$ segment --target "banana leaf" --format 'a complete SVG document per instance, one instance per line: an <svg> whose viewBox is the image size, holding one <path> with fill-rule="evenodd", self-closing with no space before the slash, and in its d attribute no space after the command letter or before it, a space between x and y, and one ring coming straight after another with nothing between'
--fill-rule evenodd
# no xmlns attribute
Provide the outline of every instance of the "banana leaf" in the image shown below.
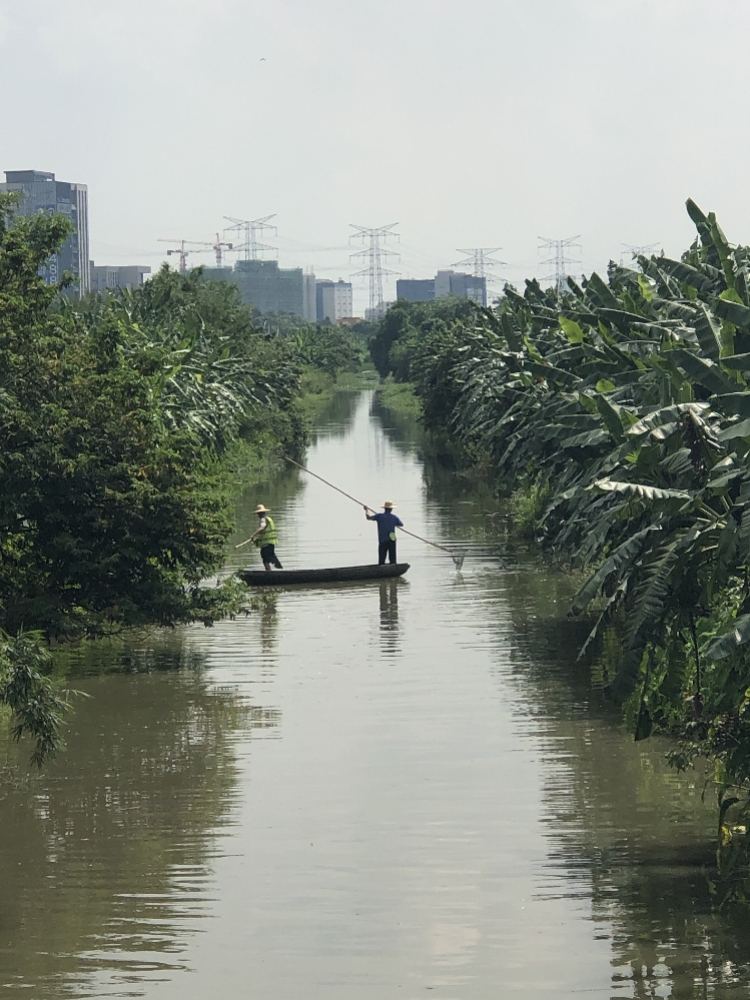
<svg viewBox="0 0 750 1000"><path fill-rule="evenodd" d="M685 501L693 498L692 494L683 490L665 489L644 484L601 479L594 482L590 488L605 492L611 492L631 495L650 501L676 499Z"/></svg>
<svg viewBox="0 0 750 1000"><path fill-rule="evenodd" d="M712 282L711 278L703 272L682 261L677 261L663 257L659 257L659 265L661 269L674 276L677 280L685 282L695 288L700 292L707 291L711 288Z"/></svg>
<svg viewBox="0 0 750 1000"><path fill-rule="evenodd" d="M734 298L725 297L728 292L724 292L716 301L714 307L715 314L720 318L730 322L737 327L746 330L750 329L750 307L734 300Z"/></svg>
<svg viewBox="0 0 750 1000"><path fill-rule="evenodd" d="M670 353L674 359L685 371L689 377L703 386L713 394L730 393L737 384L724 375L720 367L683 348L675 348Z"/></svg>
<svg viewBox="0 0 750 1000"><path fill-rule="evenodd" d="M750 353L745 353L726 356L721 359L721 365L732 370L745 371L750 371Z"/></svg>
<svg viewBox="0 0 750 1000"><path fill-rule="evenodd" d="M719 359L722 345L721 340L721 328L704 304L700 302L697 307L697 314L695 320L695 329L699 344L704 353L715 362Z"/></svg>
<svg viewBox="0 0 750 1000"><path fill-rule="evenodd" d="M750 417L733 424L732 424L718 432L717 437L720 441L724 441L731 440L735 438L744 438L750 436Z"/></svg>
<svg viewBox="0 0 750 1000"><path fill-rule="evenodd" d="M732 630L711 640L703 651L705 659L712 662L722 659L732 654L742 645L750 641L750 614L746 614L735 620Z"/></svg>
<svg viewBox="0 0 750 1000"><path fill-rule="evenodd" d="M649 540L661 533L662 529L660 525L650 525L629 538L616 549L604 562L600 568L590 577L577 593L572 604L571 613L578 616L596 597L611 577L639 555Z"/></svg>
<svg viewBox="0 0 750 1000"><path fill-rule="evenodd" d="M744 417L750 417L750 392L731 392L718 394L711 400L723 414L732 414Z"/></svg>

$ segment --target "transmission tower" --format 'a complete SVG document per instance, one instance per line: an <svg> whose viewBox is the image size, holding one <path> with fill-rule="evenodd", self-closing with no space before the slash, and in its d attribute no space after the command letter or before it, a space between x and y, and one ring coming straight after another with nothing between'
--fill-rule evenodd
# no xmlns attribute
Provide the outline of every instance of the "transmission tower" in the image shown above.
<svg viewBox="0 0 750 1000"><path fill-rule="evenodd" d="M488 272L489 268L506 265L508 263L491 257L502 248L497 248L457 248L460 253L467 254L467 257L453 264L454 267L464 266L472 268L472 273L475 277L484 278L489 281L494 280L494 275Z"/></svg>
<svg viewBox="0 0 750 1000"><path fill-rule="evenodd" d="M581 263L580 259L568 257L566 251L573 248L581 249L581 244L574 242L581 237L577 236L561 240L554 240L547 238L539 237L541 242L538 249L543 250L551 249L554 255L541 262L554 266L554 273L544 276L542 280L553 280L558 293L565 288L568 272L568 265Z"/></svg>
<svg viewBox="0 0 750 1000"><path fill-rule="evenodd" d="M358 231L350 237L350 241L360 240L369 244L362 250L350 255L350 260L365 258L368 262L367 267L353 273L352 277L365 276L369 279L369 316L374 319L382 317L384 310L383 279L385 275L393 275L399 273L383 267L383 261L392 256L399 256L393 251L387 250L384 245L390 237L400 239L399 234L392 232L398 222L379 228L371 229L352 224L351 227Z"/></svg>
<svg viewBox="0 0 750 1000"><path fill-rule="evenodd" d="M261 243L258 239L258 234L262 235L267 230L272 230L275 236L277 232L276 227L267 224L271 218L275 217L275 213L253 220L242 220L231 217L223 217L234 225L226 228L224 232L236 232L239 238L235 242L235 249L240 250L243 254L245 260L256 260L261 258L263 252L268 251L276 252L277 248L272 246Z"/></svg>
<svg viewBox="0 0 750 1000"><path fill-rule="evenodd" d="M659 243L656 242L645 245L633 245L622 243L623 250L620 257L620 265L625 267L626 250L630 255L630 262L640 255L649 256L655 253Z"/></svg>
<svg viewBox="0 0 750 1000"><path fill-rule="evenodd" d="M492 255L498 252L501 248L496 248L457 248L459 252L469 255L451 266L456 267L471 267L473 276L484 280L484 295L486 299L487 286L499 281L499 277L488 270L494 267L508 265L505 261L495 259Z"/></svg>

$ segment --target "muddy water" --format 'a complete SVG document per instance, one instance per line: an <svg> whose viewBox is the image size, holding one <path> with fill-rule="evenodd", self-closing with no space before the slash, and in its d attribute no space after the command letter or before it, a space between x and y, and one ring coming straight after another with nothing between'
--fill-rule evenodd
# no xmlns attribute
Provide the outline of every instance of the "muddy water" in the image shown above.
<svg viewBox="0 0 750 1000"><path fill-rule="evenodd" d="M70 722L67 754L37 778L0 786L0 997L293 998L477 998L645 997L720 998L747 995L748 937L712 918L705 866L711 853L714 802L701 803L702 782L667 770L659 743L633 744L574 659L581 628L566 619L571 584L497 540L498 507L489 495L424 462L414 427L379 413L369 394L341 395L319 427L308 464L373 505L392 498L408 528L445 542L461 540L470 550L461 576L446 555L402 536L399 555L413 566L403 581L278 593L261 611L211 629L190 629L71 659L71 685L87 693ZM370 562L376 533L357 506L292 471L246 495L239 538L249 533L258 500L274 507L285 567ZM240 549L235 566L255 557Z"/></svg>

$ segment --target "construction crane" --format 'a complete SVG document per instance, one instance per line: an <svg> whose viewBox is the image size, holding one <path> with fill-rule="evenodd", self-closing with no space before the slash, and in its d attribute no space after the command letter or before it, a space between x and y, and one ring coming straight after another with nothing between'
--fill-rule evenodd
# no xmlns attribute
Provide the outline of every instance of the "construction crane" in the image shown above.
<svg viewBox="0 0 750 1000"><path fill-rule="evenodd" d="M194 241L170 239L163 239L159 238L158 242L176 243L180 245L167 250L167 256L174 254L179 255L179 271L184 274L187 270L187 257L192 253L201 253L207 251L201 250L192 250L186 249L186 244Z"/></svg>
<svg viewBox="0 0 750 1000"><path fill-rule="evenodd" d="M170 239L160 239L159 242L178 243L180 247L167 250L167 255L178 254L180 262L179 267L180 272L184 273L187 269L187 258L189 254L208 252L209 248L215 252L217 267L221 267L222 263L223 249L233 249L233 243L222 241L217 232L215 242L205 241L184 240ZM201 250L191 249L187 249L187 245L207 248Z"/></svg>
<svg viewBox="0 0 750 1000"><path fill-rule="evenodd" d="M215 254L217 267L222 267L222 255L223 247L231 251L234 247L232 242L227 242L222 240L218 232L217 231L215 242L206 244L212 248Z"/></svg>

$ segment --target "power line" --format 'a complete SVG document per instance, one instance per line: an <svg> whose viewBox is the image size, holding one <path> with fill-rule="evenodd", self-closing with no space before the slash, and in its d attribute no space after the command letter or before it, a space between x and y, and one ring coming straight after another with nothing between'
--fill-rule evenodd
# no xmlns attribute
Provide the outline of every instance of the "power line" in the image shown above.
<svg viewBox="0 0 750 1000"><path fill-rule="evenodd" d="M630 251L630 262L639 256L650 256L655 253L659 245L658 241L644 245L632 245L624 243L620 244L624 248L620 256L620 265L625 267L624 260L626 255L625 251Z"/></svg>
<svg viewBox="0 0 750 1000"><path fill-rule="evenodd" d="M234 225L226 228L224 232L237 232L241 239L235 241L235 249L242 251L245 260L254 260L261 259L263 253L267 251L278 252L276 247L261 243L258 239L258 234L262 235L267 230L272 230L274 235L278 234L276 227L266 223L275 216L275 213L253 220L243 220L231 217L223 217Z"/></svg>
<svg viewBox="0 0 750 1000"><path fill-rule="evenodd" d="M565 287L568 274L568 265L581 263L580 259L568 257L566 251L572 248L581 249L581 245L575 242L581 236L576 236L561 240L554 240L538 236L540 240L539 250L552 249L553 255L541 263L552 265L554 269L554 273L545 276L541 279L545 281L553 280L557 291L561 292Z"/></svg>
<svg viewBox="0 0 750 1000"><path fill-rule="evenodd" d="M390 237L400 239L399 234L392 232L398 222L382 227L372 229L353 224L350 226L358 231L350 237L351 241L358 240L367 241L368 245L362 250L350 255L350 259L363 258L368 261L367 267L353 273L351 277L364 276L369 280L370 319L380 318L384 312L383 278L387 275L394 275L398 273L383 266L383 261L390 257L399 257L397 253L386 249L384 245Z"/></svg>

